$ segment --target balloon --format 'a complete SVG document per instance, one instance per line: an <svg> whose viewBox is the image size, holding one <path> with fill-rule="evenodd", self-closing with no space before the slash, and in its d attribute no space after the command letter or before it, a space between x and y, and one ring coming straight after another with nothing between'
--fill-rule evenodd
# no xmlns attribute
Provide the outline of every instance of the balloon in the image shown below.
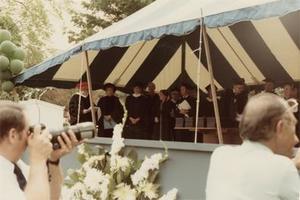
<svg viewBox="0 0 300 200"><path fill-rule="evenodd" d="M10 41L5 41L1 43L0 46L0 51L9 57L11 57L14 52L16 49L17 48L15 44Z"/></svg>
<svg viewBox="0 0 300 200"><path fill-rule="evenodd" d="M1 55L0 58L0 71L4 71L8 69L9 65L9 59L5 56Z"/></svg>
<svg viewBox="0 0 300 200"><path fill-rule="evenodd" d="M7 40L11 40L11 33L10 32L6 30L0 29L0 43L2 43L2 42Z"/></svg>
<svg viewBox="0 0 300 200"><path fill-rule="evenodd" d="M14 84L10 81L4 81L1 86L2 90L8 92L12 91L14 87Z"/></svg>
<svg viewBox="0 0 300 200"><path fill-rule="evenodd" d="M20 73L23 69L24 68L24 64L23 61L16 59L12 60L11 59L10 66L10 70L12 73L12 74L16 75Z"/></svg>
<svg viewBox="0 0 300 200"><path fill-rule="evenodd" d="M13 55L13 59L23 60L22 61L24 60L26 55L25 51L21 48L18 47L14 52Z"/></svg>
<svg viewBox="0 0 300 200"><path fill-rule="evenodd" d="M7 71L1 71L0 74L0 79L2 80L6 80L4 81L9 80L12 78L12 74L10 70L5 70Z"/></svg>

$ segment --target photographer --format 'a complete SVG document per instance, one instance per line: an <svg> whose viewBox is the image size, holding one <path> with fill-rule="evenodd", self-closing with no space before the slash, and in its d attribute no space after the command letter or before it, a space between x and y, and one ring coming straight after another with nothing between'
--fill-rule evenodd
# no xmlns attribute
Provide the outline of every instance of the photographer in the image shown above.
<svg viewBox="0 0 300 200"><path fill-rule="evenodd" d="M78 142L73 132L69 131L69 136L65 133L58 137L61 148L57 150L53 151L50 141L51 136L47 130L41 131L41 126L35 126L33 133L29 133L29 124L22 108L18 104L10 102L1 102L0 106L0 188L1 200L50 200L59 199L63 180L63 176L61 168L59 166L59 159L66 154L69 153ZM30 167L25 164L21 159L22 155L28 146Z"/></svg>

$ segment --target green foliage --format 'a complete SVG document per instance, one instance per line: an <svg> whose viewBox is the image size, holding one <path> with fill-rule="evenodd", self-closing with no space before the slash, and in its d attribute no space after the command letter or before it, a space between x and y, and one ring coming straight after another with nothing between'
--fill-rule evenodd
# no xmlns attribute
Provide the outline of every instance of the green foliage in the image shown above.
<svg viewBox="0 0 300 200"><path fill-rule="evenodd" d="M2 81L1 88L2 90L6 92L11 92L13 90L14 86L14 84L10 81L4 81L3 83Z"/></svg>
<svg viewBox="0 0 300 200"><path fill-rule="evenodd" d="M13 56L12 57L12 58L17 59L23 61L25 59L26 53L23 49L19 48L17 48L14 52Z"/></svg>
<svg viewBox="0 0 300 200"><path fill-rule="evenodd" d="M89 0L84 2L83 0L82 5L86 12L79 12L72 11L72 23L80 30L78 31L70 30L68 33L70 42L76 42L81 41L87 37L116 22L128 16L147 5L155 0Z"/></svg>
<svg viewBox="0 0 300 200"><path fill-rule="evenodd" d="M13 16L11 16L4 12L4 14L3 11L3 10L6 10L2 8L0 15L0 29L5 29L10 31L12 36L11 40L15 42L16 45L20 46L22 38L20 32L21 32L18 26L14 21L12 17Z"/></svg>
<svg viewBox="0 0 300 200"><path fill-rule="evenodd" d="M12 78L12 74L10 70L7 69L7 70L0 71L0 79L4 81L10 80Z"/></svg>
<svg viewBox="0 0 300 200"><path fill-rule="evenodd" d="M6 56L2 55L0 57L0 71L4 71L8 69L9 65L9 60Z"/></svg>
<svg viewBox="0 0 300 200"><path fill-rule="evenodd" d="M49 1L39 0L7 0L0 3L0 29L5 29L11 32L12 40L17 46L21 46L26 52L27 55L24 61L26 68L30 67L42 61L52 53L53 49L48 48L47 42L48 42L53 32L52 26L49 21L49 15L57 16L62 18L61 11L62 7L57 6L69 0L53 0ZM16 58L22 60L23 55L17 54ZM1 41L1 32L0 34L0 43Z"/></svg>
<svg viewBox="0 0 300 200"><path fill-rule="evenodd" d="M11 33L9 31L5 30L0 30L0 43L6 40L11 40Z"/></svg>
<svg viewBox="0 0 300 200"><path fill-rule="evenodd" d="M17 48L15 44L13 42L9 41L3 41L0 45L0 51L8 57L12 57L13 54Z"/></svg>
<svg viewBox="0 0 300 200"><path fill-rule="evenodd" d="M63 2L69 0L52 0L51 2L40 0L6 0L0 2L0 43L2 43L0 47L0 56L4 55L8 57L10 61L9 70L7 67L7 59L0 57L0 80L5 81L12 79L12 74L16 75L22 71L24 67L28 68L42 61L51 54L53 50L47 47L47 43L49 40L52 33L52 29L49 20L49 14L61 17L60 8L56 5L59 5ZM35 89L23 87L18 87L18 88L9 93L5 92L0 92L0 99L12 100L17 101L21 99L28 99L37 95L40 91L39 89ZM11 88L11 84L6 84L4 89L9 92ZM8 41L11 40L14 44Z"/></svg>

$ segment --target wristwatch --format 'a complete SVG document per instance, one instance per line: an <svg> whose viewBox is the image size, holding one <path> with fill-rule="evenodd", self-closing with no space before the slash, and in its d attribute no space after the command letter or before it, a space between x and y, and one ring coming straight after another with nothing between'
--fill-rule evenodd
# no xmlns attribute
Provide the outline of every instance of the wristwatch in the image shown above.
<svg viewBox="0 0 300 200"><path fill-rule="evenodd" d="M51 164L52 165L58 166L60 162L60 159L59 159L55 161L51 161L49 158L47 161L47 165Z"/></svg>

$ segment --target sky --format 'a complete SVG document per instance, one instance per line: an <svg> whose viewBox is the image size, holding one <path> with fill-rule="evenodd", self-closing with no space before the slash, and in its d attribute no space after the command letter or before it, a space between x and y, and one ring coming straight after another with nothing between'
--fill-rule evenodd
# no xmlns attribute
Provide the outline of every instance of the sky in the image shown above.
<svg viewBox="0 0 300 200"><path fill-rule="evenodd" d="M71 20L71 16L68 11L67 11L63 9L64 5L61 5L62 17L62 18L58 16L53 12L49 10L48 12L49 20L52 26L53 34L48 43L49 47L53 47L52 48L57 50L57 54L58 53L72 46L73 45L68 42L68 38L66 33L64 33L66 29L72 29L76 28L72 25ZM72 0L77 2L73 3L72 4L72 9L76 9L78 10L82 9L79 2L82 0ZM45 1L46 5L49 2ZM73 7L76 6L75 8Z"/></svg>

